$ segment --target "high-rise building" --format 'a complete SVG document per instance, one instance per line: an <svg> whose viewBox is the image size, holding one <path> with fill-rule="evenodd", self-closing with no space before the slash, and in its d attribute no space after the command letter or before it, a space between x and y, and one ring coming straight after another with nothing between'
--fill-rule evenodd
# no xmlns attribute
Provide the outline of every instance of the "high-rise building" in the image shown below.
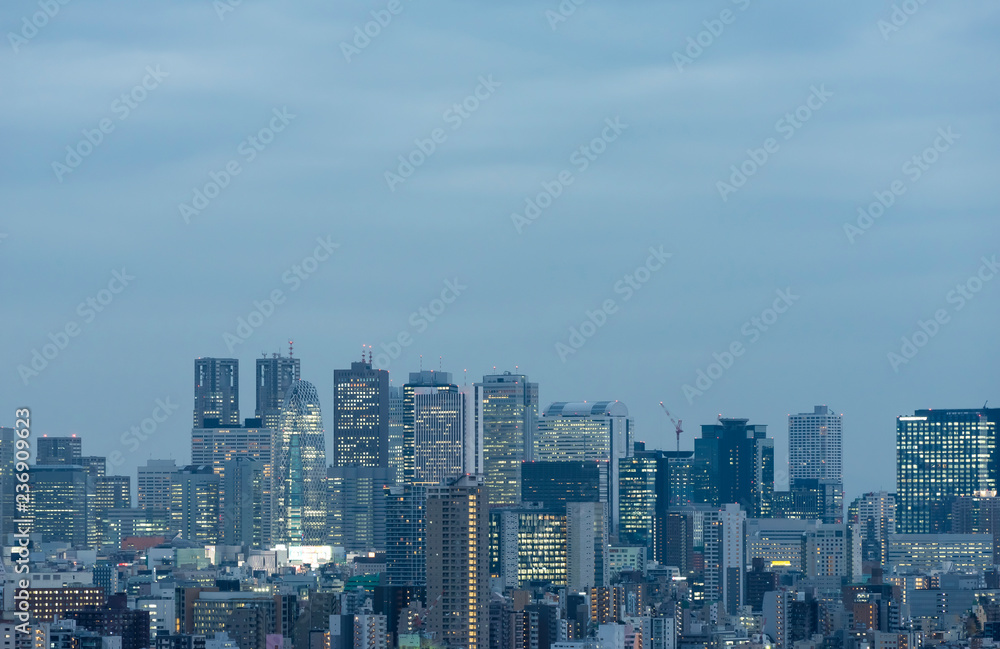
<svg viewBox="0 0 1000 649"><path fill-rule="evenodd" d="M137 470L137 507L143 509L152 509L166 511L169 507L169 488L171 481L171 476L178 471L175 460L161 460L149 459L145 466L139 466Z"/></svg>
<svg viewBox="0 0 1000 649"><path fill-rule="evenodd" d="M249 459L259 463L262 474L261 492L262 542L265 546L271 542L273 461L272 444L274 443L275 431L261 427L262 423L259 419L245 419L245 427L207 428L197 428L192 431L191 446L192 464L210 466L220 479L220 506L223 512L227 511L228 484L226 470L229 462L240 458Z"/></svg>
<svg viewBox="0 0 1000 649"><path fill-rule="evenodd" d="M852 509L856 509L856 519L848 522L857 525L862 541L862 561L875 563L881 566L885 566L888 560L888 536L896 533L895 502L895 495L884 491L867 493L857 498L852 505Z"/></svg>
<svg viewBox="0 0 1000 649"><path fill-rule="evenodd" d="M386 529L386 560L388 584L394 586L406 586L421 587L426 584L426 533L425 510L426 486L418 484L401 484L385 488Z"/></svg>
<svg viewBox="0 0 1000 649"><path fill-rule="evenodd" d="M14 428L0 427L0 537L6 542L6 533L14 531L13 520L18 518L16 507L16 441L18 437Z"/></svg>
<svg viewBox="0 0 1000 649"><path fill-rule="evenodd" d="M814 412L789 415L789 475L791 479L816 479L843 482L842 463L842 416L830 412L826 405L814 406Z"/></svg>
<svg viewBox="0 0 1000 649"><path fill-rule="evenodd" d="M368 467L388 467L389 415L389 371L373 368L371 363L363 361L352 362L350 369L334 370L334 386L333 447L332 466L337 467L355 466Z"/></svg>
<svg viewBox="0 0 1000 649"><path fill-rule="evenodd" d="M672 493L672 488L680 482L672 474L684 470L685 464L679 463L691 460L692 452L657 451L637 447L634 455L619 460L619 539L623 544L646 546L648 558L662 561L664 549L665 520L673 503L686 504Z"/></svg>
<svg viewBox="0 0 1000 649"><path fill-rule="evenodd" d="M197 358L195 362L195 382L193 424L194 428L205 428L235 426L240 425L239 406L239 367L237 359L212 358Z"/></svg>
<svg viewBox="0 0 1000 649"><path fill-rule="evenodd" d="M830 412L826 405L814 406L814 412L789 415L789 476L792 489L803 481L815 481L826 490L838 496L824 499L824 512L820 517L827 523L843 522L842 416Z"/></svg>
<svg viewBox="0 0 1000 649"><path fill-rule="evenodd" d="M477 437L483 439L483 462L486 484L492 505L515 505L521 502L521 466L523 461L530 458L533 429L538 413L538 384L529 382L524 374L512 374L508 371L501 374L485 375L481 383L476 383L474 387L475 392L476 424L481 430Z"/></svg>
<svg viewBox="0 0 1000 649"><path fill-rule="evenodd" d="M169 510L172 530L178 533L184 539L200 543L213 544L218 542L220 525L220 477L207 465L191 465L183 468L171 476L170 499Z"/></svg>
<svg viewBox="0 0 1000 649"><path fill-rule="evenodd" d="M531 588L548 585L565 586L567 582L567 537L565 508L525 507L494 508L490 512L490 571L494 591L522 588Z"/></svg>
<svg viewBox="0 0 1000 649"><path fill-rule="evenodd" d="M694 440L695 459L707 462L709 495L706 502L718 506L737 502L751 517L766 517L770 515L770 508L774 486L774 456L773 439L766 438L766 425L747 425L747 419L720 418L718 424L702 425L700 438Z"/></svg>
<svg viewBox="0 0 1000 649"><path fill-rule="evenodd" d="M1000 566L1000 501L995 492L988 492L970 496L957 497L952 503L951 526L950 533L959 534L989 534L993 537L994 545L994 563Z"/></svg>
<svg viewBox="0 0 1000 649"><path fill-rule="evenodd" d="M261 427L272 430L278 427L280 419L280 410L287 392L293 383L300 380L300 359L290 356L284 357L274 352L270 358L265 356L256 360L256 404L255 417L261 419Z"/></svg>
<svg viewBox="0 0 1000 649"><path fill-rule="evenodd" d="M403 386L404 394L404 481L434 485L451 476L467 472L468 464L467 453L474 458L474 442L470 438L474 436L474 425L470 431L469 425L472 413L467 395L452 383L451 373L446 372L423 371L410 374L409 382Z"/></svg>
<svg viewBox="0 0 1000 649"><path fill-rule="evenodd" d="M388 465L391 471L390 475L395 483L402 481L404 472L404 391L402 387L390 385L388 403Z"/></svg>
<svg viewBox="0 0 1000 649"><path fill-rule="evenodd" d="M791 478L789 491L773 491L770 516L777 518L819 519L826 523L843 523L843 485L833 480L798 478Z"/></svg>
<svg viewBox="0 0 1000 649"><path fill-rule="evenodd" d="M607 462L609 466L607 491L612 518L612 529L617 532L619 467L619 459L630 455L632 450L633 423L629 417L627 407L619 401L576 402L558 402L551 404L538 419L533 444L533 459L537 461L579 461L596 460Z"/></svg>
<svg viewBox="0 0 1000 649"><path fill-rule="evenodd" d="M393 483L389 468L360 466L340 467L331 466L327 468L328 488L328 541L331 545L342 546L349 552L374 550L385 551L386 510L385 488Z"/></svg>
<svg viewBox="0 0 1000 649"><path fill-rule="evenodd" d="M720 508L710 510L704 513L703 524L705 599L710 602L720 601L730 615L735 615L743 602L745 561L744 556L744 532L746 520L746 514L738 505L730 503Z"/></svg>
<svg viewBox="0 0 1000 649"><path fill-rule="evenodd" d="M312 383L299 380L290 388L282 408L280 427L274 434L273 451L273 522L271 531L274 542L297 545L321 545L327 541L326 518L327 488L325 450L325 437L318 393Z"/></svg>
<svg viewBox="0 0 1000 649"><path fill-rule="evenodd" d="M427 530L427 587L428 609L429 628L444 646L486 649L489 645L488 618L490 594L488 497L482 477L464 475L427 488L426 514Z"/></svg>
<svg viewBox="0 0 1000 649"><path fill-rule="evenodd" d="M96 478L94 496L91 503L91 516L94 523L91 543L91 547L100 547L104 538L108 536L108 521L107 514L111 509L131 508L131 480L129 476L112 475Z"/></svg>
<svg viewBox="0 0 1000 649"><path fill-rule="evenodd" d="M916 410L914 416L897 416L897 473L896 512L897 529L903 534L920 533L941 533L950 529L951 504L955 498L997 490L997 423L1000 419L1000 409L970 410Z"/></svg>
<svg viewBox="0 0 1000 649"><path fill-rule="evenodd" d="M263 462L247 456L238 456L223 463L221 496L222 526L222 541L228 545L248 545L255 548L263 547L266 541L265 532L265 520L270 511L269 503L270 495Z"/></svg>
<svg viewBox="0 0 1000 649"><path fill-rule="evenodd" d="M82 438L77 436L63 437L50 437L46 435L37 438L37 449L35 463L39 465L46 465L69 464L82 465Z"/></svg>
<svg viewBox="0 0 1000 649"><path fill-rule="evenodd" d="M566 504L567 572L567 585L570 590L582 591L594 586L606 586L609 580L609 518L608 505L604 503L591 503L575 502Z"/></svg>
<svg viewBox="0 0 1000 649"><path fill-rule="evenodd" d="M93 483L88 481L88 477L82 466L70 464L34 465L30 470L31 504L34 520L34 532L40 534L45 541L68 543L78 549L88 548L92 539L89 534L93 526L87 524L90 520L89 495L93 490Z"/></svg>
<svg viewBox="0 0 1000 649"><path fill-rule="evenodd" d="M608 502L608 462L600 460L588 460L579 462L545 461L524 462L521 471L521 500L525 503L541 503L548 508L561 508L568 502Z"/></svg>

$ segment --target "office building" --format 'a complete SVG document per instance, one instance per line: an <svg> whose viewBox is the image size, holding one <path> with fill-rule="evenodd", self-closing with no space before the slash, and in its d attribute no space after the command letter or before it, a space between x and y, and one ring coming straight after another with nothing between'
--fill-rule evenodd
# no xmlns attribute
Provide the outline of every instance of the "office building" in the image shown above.
<svg viewBox="0 0 1000 649"><path fill-rule="evenodd" d="M538 419L533 444L533 459L537 461L577 462L590 461L603 461L609 464L607 493L612 517L612 530L617 532L619 468L619 459L631 455L633 424L625 404L618 401L580 402L579 403L557 402L550 405Z"/></svg>
<svg viewBox="0 0 1000 649"><path fill-rule="evenodd" d="M493 508L490 512L490 571L494 590L501 591L509 589L530 588L549 585L564 587L567 583L567 531L565 506L561 510L539 507Z"/></svg>
<svg viewBox="0 0 1000 649"><path fill-rule="evenodd" d="M391 477L395 483L402 481L404 472L404 391L402 387L389 385L388 405L388 466L391 471Z"/></svg>
<svg viewBox="0 0 1000 649"><path fill-rule="evenodd" d="M450 476L467 472L477 464L481 449L477 452L472 416L475 411L470 406L468 395L452 383L451 373L446 372L423 371L410 374L409 382L403 386L404 392L404 481L435 485Z"/></svg>
<svg viewBox="0 0 1000 649"><path fill-rule="evenodd" d="M694 458L707 463L709 493L707 499L708 503L718 506L730 503L737 503L752 517L769 517L774 484L774 456L773 439L766 438L766 425L747 425L748 419L720 418L718 424L702 425L700 438L694 440Z"/></svg>
<svg viewBox="0 0 1000 649"><path fill-rule="evenodd" d="M385 529L387 577L388 584L394 586L422 587L426 585L426 533L425 510L426 486L418 484L402 484L385 488L386 503L385 507L386 525Z"/></svg>
<svg viewBox="0 0 1000 649"><path fill-rule="evenodd" d="M190 465L181 469L171 477L169 514L171 523L171 529L187 540L199 543L214 544L220 540L220 478L209 465Z"/></svg>
<svg viewBox="0 0 1000 649"><path fill-rule="evenodd" d="M609 463L601 460L573 461L533 461L523 463L521 471L521 500L525 503L542 503L544 507L560 509L568 502L608 502L609 479L608 474Z"/></svg>
<svg viewBox="0 0 1000 649"><path fill-rule="evenodd" d="M296 545L320 545L326 542L326 507L327 489L324 430L318 394L313 384L306 381L297 381L290 389L282 409L280 429L274 433L273 480L273 523L271 532L275 542Z"/></svg>
<svg viewBox="0 0 1000 649"><path fill-rule="evenodd" d="M265 533L266 529L265 521L271 507L265 507L265 500L269 501L270 492L266 485L265 464L251 457L239 456L224 462L221 480L222 542L228 545L248 545L254 548L264 547L266 539Z"/></svg>
<svg viewBox="0 0 1000 649"><path fill-rule="evenodd" d="M888 537L896 532L895 505L895 495L883 491L867 493L857 498L852 505L852 509L856 510L856 519L849 522L857 524L862 541L862 560L881 566L887 565L888 557ZM968 533L972 530L962 530L963 533Z"/></svg>
<svg viewBox="0 0 1000 649"><path fill-rule="evenodd" d="M350 370L334 370L334 389L333 444L332 467L358 466L363 467L388 467L389 411L389 374L387 370L373 369L371 362L352 362Z"/></svg>
<svg viewBox="0 0 1000 649"><path fill-rule="evenodd" d="M490 595L488 498L482 476L463 475L427 488L426 515L427 598L434 606L428 605L428 627L443 645L473 649L487 649L489 645L488 616Z"/></svg>
<svg viewBox="0 0 1000 649"><path fill-rule="evenodd" d="M104 535L102 539L102 546L108 548L121 548L123 541L132 537L158 537L173 538L170 512L166 510L132 508L108 509L104 517L106 522L104 528ZM171 492L169 485L165 490L168 496Z"/></svg>
<svg viewBox="0 0 1000 649"><path fill-rule="evenodd" d="M508 371L501 374L485 375L481 383L476 383L474 387L475 416L476 426L481 430L477 435L483 442L483 464L487 490L493 506L511 506L521 503L521 468L523 461L530 457L534 423L538 415L538 384L529 382L524 374L513 374Z"/></svg>
<svg viewBox="0 0 1000 649"><path fill-rule="evenodd" d="M271 430L277 429L280 422L280 410L288 391L293 384L300 380L300 359L289 356L282 356L274 352L271 357L265 356L256 360L256 404L255 417L261 420L261 427Z"/></svg>
<svg viewBox="0 0 1000 649"><path fill-rule="evenodd" d="M96 479L94 496L91 501L91 517L94 525L91 547L100 547L107 534L107 527L109 522L107 516L108 511L114 509L131 508L131 481L129 476L104 476Z"/></svg>
<svg viewBox="0 0 1000 649"><path fill-rule="evenodd" d="M945 532L950 529L951 503L956 498L997 490L996 468L997 452L996 426L1000 409L984 410L916 410L914 416L897 416L897 468L896 521L898 530L905 534Z"/></svg>
<svg viewBox="0 0 1000 649"><path fill-rule="evenodd" d="M329 622L330 649L388 649L388 622L386 616L366 613L354 615L330 615Z"/></svg>
<svg viewBox="0 0 1000 649"><path fill-rule="evenodd" d="M608 555L609 547L609 518L608 505L604 503L592 503L575 502L566 504L566 522L567 585L570 590L582 591L594 586L606 586L609 581L610 560Z"/></svg>
<svg viewBox="0 0 1000 649"><path fill-rule="evenodd" d="M971 496L965 496L957 498L952 502L951 527L951 533L960 534L990 534L994 540L994 563L1000 566L1000 500L994 492L987 492Z"/></svg>
<svg viewBox="0 0 1000 649"><path fill-rule="evenodd" d="M37 465L30 469L31 503L34 520L33 531L41 535L45 541L70 543L74 548L83 549L90 547L92 525L88 525L90 518L90 495L93 489L93 482L88 483L88 477L83 467L71 464Z"/></svg>
<svg viewBox="0 0 1000 649"><path fill-rule="evenodd" d="M105 605L67 612L67 617L76 621L78 626L96 633L105 638L114 636L121 639L121 649L143 649L150 646L150 615L148 611L128 609L125 594L111 596Z"/></svg>
<svg viewBox="0 0 1000 649"><path fill-rule="evenodd" d="M169 510L169 487L171 483L171 476L178 471L175 460L161 460L149 459L144 466L139 466L137 470L137 507L142 509Z"/></svg>
<svg viewBox="0 0 1000 649"><path fill-rule="evenodd" d="M889 536L888 565L900 574L929 572L933 570L940 570L950 567L959 572L977 572L982 574L993 566L993 537L989 534L895 534Z"/></svg>
<svg viewBox="0 0 1000 649"><path fill-rule="evenodd" d="M271 544L273 460L272 448L276 431L261 427L262 423L259 418L246 419L244 427L210 428L197 428L192 431L191 444L191 455L193 464L211 466L213 471L220 477L220 506L224 512L227 507L227 483L226 468L229 462L238 459L247 459L258 463L262 473L261 492L261 538L264 545Z"/></svg>
<svg viewBox="0 0 1000 649"><path fill-rule="evenodd" d="M239 365L237 359L212 358L197 358L195 362L195 378L193 428L238 427L240 423L239 408Z"/></svg>
<svg viewBox="0 0 1000 649"><path fill-rule="evenodd" d="M28 594L29 608L38 620L44 622L51 622L57 618L66 618L70 612L82 610L87 607L100 607L106 602L103 589L97 586L70 585L65 586L46 588L28 588Z"/></svg>
<svg viewBox="0 0 1000 649"><path fill-rule="evenodd" d="M835 480L801 478L792 478L788 492L773 491L770 516L777 518L819 519L826 523L834 524L843 522L843 485Z"/></svg>
<svg viewBox="0 0 1000 649"><path fill-rule="evenodd" d="M393 483L393 476L387 467L352 466L342 467L331 466L327 468L328 490L328 544L342 546L349 552L385 551L386 508L385 488Z"/></svg>
<svg viewBox="0 0 1000 649"><path fill-rule="evenodd" d="M19 517L16 508L16 441L18 437L14 428L0 427L0 533L5 542L7 533L14 530L13 520Z"/></svg>
<svg viewBox="0 0 1000 649"><path fill-rule="evenodd" d="M68 437L51 437L44 435L36 440L37 446L35 464L40 465L46 465L69 464L82 465L82 438L75 435Z"/></svg>

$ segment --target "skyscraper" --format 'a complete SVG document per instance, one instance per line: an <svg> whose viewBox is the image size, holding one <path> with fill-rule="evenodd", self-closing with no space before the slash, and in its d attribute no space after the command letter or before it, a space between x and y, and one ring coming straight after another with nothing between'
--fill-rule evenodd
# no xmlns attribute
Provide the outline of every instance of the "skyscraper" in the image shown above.
<svg viewBox="0 0 1000 649"><path fill-rule="evenodd" d="M328 488L328 541L331 545L342 546L349 552L356 551L385 550L386 506L384 491L386 486L393 484L389 468L357 466L341 467L332 466L327 468Z"/></svg>
<svg viewBox="0 0 1000 649"><path fill-rule="evenodd" d="M743 600L743 577L745 569L744 552L744 531L746 520L746 514L738 505L730 503L721 508L713 509L704 513L703 526L705 585L705 601L720 601L730 615L735 615Z"/></svg>
<svg viewBox="0 0 1000 649"><path fill-rule="evenodd" d="M391 471L390 476L394 482L399 482L403 479L404 469L404 392L402 387L389 385L388 428L388 465Z"/></svg>
<svg viewBox="0 0 1000 649"><path fill-rule="evenodd" d="M474 387L475 416L476 424L481 430L478 436L483 440L483 462L486 485L492 505L515 505L520 502L521 480L520 472L522 461L530 457L533 427L538 414L538 384L529 382L524 374L513 375L509 371L502 374L486 375L481 383L476 383Z"/></svg>
<svg viewBox="0 0 1000 649"><path fill-rule="evenodd" d="M888 560L888 537L896 533L896 512L895 495L881 491L867 493L855 500L852 509L856 509L857 520L849 520L849 523L857 524L862 541L862 560L885 566Z"/></svg>
<svg viewBox="0 0 1000 649"><path fill-rule="evenodd" d="M374 369L369 361L351 362L350 370L334 370L333 466L388 467L389 412L389 374L387 370Z"/></svg>
<svg viewBox="0 0 1000 649"><path fill-rule="evenodd" d="M93 522L93 528L91 532L91 547L99 547L108 533L107 527L109 523L107 515L110 510L114 509L131 508L131 480L129 476L112 475L98 477L95 481L95 494L92 501L90 514Z"/></svg>
<svg viewBox="0 0 1000 649"><path fill-rule="evenodd" d="M72 464L81 465L82 449L82 438L76 436L66 437L49 437L48 435L37 438L36 464L41 465Z"/></svg>
<svg viewBox="0 0 1000 649"><path fill-rule="evenodd" d="M244 458L259 462L262 473L261 493L262 521L262 544L271 543L272 508L273 458L272 444L275 440L275 431L260 427L260 419L246 419L244 427L206 428L192 430L191 447L192 464L210 466L221 479L220 505L223 511L227 511L228 482L226 470L232 460Z"/></svg>
<svg viewBox="0 0 1000 649"><path fill-rule="evenodd" d="M951 501L958 497L996 490L997 423L1000 419L1000 409L971 410L916 410L914 416L897 416L897 469L896 518L898 531L903 534L945 532L950 528Z"/></svg>
<svg viewBox="0 0 1000 649"><path fill-rule="evenodd" d="M388 583L393 586L424 586L426 582L426 531L425 510L426 486L418 484L401 484L385 488L386 544L386 559Z"/></svg>
<svg viewBox="0 0 1000 649"><path fill-rule="evenodd" d="M830 412L826 405L814 406L814 412L789 415L789 467L790 487L794 490L797 482L816 480L821 490L835 495L834 499L824 498L825 507L821 518L831 523L843 520L842 416Z"/></svg>
<svg viewBox="0 0 1000 649"><path fill-rule="evenodd" d="M769 516L774 484L774 456L773 439L766 438L766 425L747 425L748 419L720 418L718 424L702 425L700 438L694 440L695 459L707 462L709 494L706 499L708 503L719 506L736 502L751 516L757 518Z"/></svg>
<svg viewBox="0 0 1000 649"><path fill-rule="evenodd" d="M466 396L453 382L449 372L422 371L410 374L409 382L404 386L404 481L434 485L448 477L467 471L467 453L470 442L467 437L471 412Z"/></svg>
<svg viewBox="0 0 1000 649"><path fill-rule="evenodd" d="M256 360L256 418L261 419L261 424L263 428L274 430L279 424L281 407L287 392L291 385L300 379L300 359L289 356L284 357L274 352L271 358L265 357Z"/></svg>
<svg viewBox="0 0 1000 649"><path fill-rule="evenodd" d="M556 402L550 405L538 419L533 444L533 459L539 461L576 461L597 460L609 463L607 492L613 521L612 529L617 531L619 509L618 505L619 459L631 455L633 422L629 417L627 407L620 401L600 401L596 402Z"/></svg>
<svg viewBox="0 0 1000 649"><path fill-rule="evenodd" d="M488 618L490 593L488 500L482 476L463 476L446 480L442 485L428 487L426 507L427 533L427 592L429 617L429 627L444 646L486 649L489 645Z"/></svg>
<svg viewBox="0 0 1000 649"><path fill-rule="evenodd" d="M290 389L282 406L280 428L274 432L273 453L274 472L273 485L273 516L272 535L275 542L296 545L320 545L326 542L326 515L327 489L324 430L318 394L313 384L307 381L297 381Z"/></svg>
<svg viewBox="0 0 1000 649"><path fill-rule="evenodd" d="M211 466L203 465L191 465L183 468L171 476L170 499L169 511L172 530L187 540L200 543L213 544L218 542L220 525L220 478L213 471Z"/></svg>
<svg viewBox="0 0 1000 649"><path fill-rule="evenodd" d="M145 465L137 468L137 508L167 511L169 507L169 489L172 475L178 471L175 460L159 460L149 459Z"/></svg>
<svg viewBox="0 0 1000 649"><path fill-rule="evenodd" d="M248 456L238 456L225 462L223 468L221 510L222 508L222 541L229 545L248 545L255 548L263 547L266 541L265 532L265 513L270 514L270 507L264 507L265 500L270 501L270 492L265 497L265 478L264 463Z"/></svg>
<svg viewBox="0 0 1000 649"><path fill-rule="evenodd" d="M239 368L237 359L209 358L197 358L195 362L195 381L193 427L197 428L239 426L240 422L239 411Z"/></svg>
<svg viewBox="0 0 1000 649"><path fill-rule="evenodd" d="M34 532L41 534L45 541L69 543L78 550L89 547L90 518L88 492L92 490L92 483L88 487L88 476L82 466L64 463L52 465L36 465L30 470L31 504L34 520Z"/></svg>

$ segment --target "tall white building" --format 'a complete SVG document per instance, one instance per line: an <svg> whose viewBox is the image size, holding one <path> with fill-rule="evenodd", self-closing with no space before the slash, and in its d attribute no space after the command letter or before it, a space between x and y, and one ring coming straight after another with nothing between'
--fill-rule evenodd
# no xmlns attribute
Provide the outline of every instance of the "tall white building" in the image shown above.
<svg viewBox="0 0 1000 649"><path fill-rule="evenodd" d="M814 406L814 412L789 415L789 479L809 479L832 480L843 484L842 461L842 415L832 414L826 405Z"/></svg>
<svg viewBox="0 0 1000 649"><path fill-rule="evenodd" d="M558 402L551 404L537 420L533 446L533 461L580 462L598 460L609 464L607 490L612 521L612 530L617 532L619 510L618 495L619 473L619 459L631 455L633 420L629 418L627 406L619 401L601 401L597 402Z"/></svg>
<svg viewBox="0 0 1000 649"><path fill-rule="evenodd" d="M860 497L855 502L857 509L857 522L864 545L863 550L863 560L877 561L884 566L888 560L888 541L889 535L896 534L895 501L895 496L885 491L867 493Z"/></svg>
<svg viewBox="0 0 1000 649"><path fill-rule="evenodd" d="M465 473L480 473L482 465L482 442L477 438L471 388L460 388L452 382L452 375L447 372L422 371L410 374L409 382L404 385L403 476L404 481L432 485L452 476Z"/></svg>
<svg viewBox="0 0 1000 649"><path fill-rule="evenodd" d="M705 597L706 602L718 601L722 603L729 614L736 614L743 601L745 565L744 552L744 533L746 522L746 514L739 505L730 503L720 508L706 511L703 516L703 526Z"/></svg>
<svg viewBox="0 0 1000 649"><path fill-rule="evenodd" d="M167 511L169 507L171 476L180 471L174 460L159 460L149 459L145 465L137 468L137 507L145 510L149 509Z"/></svg>
<svg viewBox="0 0 1000 649"><path fill-rule="evenodd" d="M295 545L321 545L327 542L327 481L324 428L318 394L313 384L307 381L296 381L289 390L282 407L279 430L273 431L273 463L272 540L276 543Z"/></svg>
<svg viewBox="0 0 1000 649"><path fill-rule="evenodd" d="M535 420L538 414L538 384L529 382L526 375L507 372L501 374L485 375L481 383L475 383L475 422L478 429L477 436L483 440L483 468L491 505L515 506L521 502L521 468L523 461L530 458L530 446Z"/></svg>

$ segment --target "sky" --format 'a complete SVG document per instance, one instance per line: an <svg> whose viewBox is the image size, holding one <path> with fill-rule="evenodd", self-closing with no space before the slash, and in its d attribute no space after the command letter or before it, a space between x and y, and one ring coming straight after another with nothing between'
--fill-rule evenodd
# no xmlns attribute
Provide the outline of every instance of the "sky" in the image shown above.
<svg viewBox="0 0 1000 649"><path fill-rule="evenodd" d="M775 441L779 487L787 477L787 415L825 404L843 416L846 496L895 487L895 417L922 408L973 408L999 404L996 325L1000 312L997 176L1000 8L991 2L858 1L824 4L761 0L508 2L391 0L356 3L239 1L17 0L0 7L0 143L0 296L0 425L13 426L17 407L31 408L32 435L82 435L85 455L122 455L112 471L130 475L150 457L189 462L194 358L206 355L241 360L241 416L254 416L254 358L293 347L305 379L317 384L328 430L332 429L332 371L360 358L363 344L399 386L418 368L450 370L461 384L495 371L519 371L540 384L540 401L623 400L648 446L673 449L673 428L658 402L683 421L682 449L721 414L767 425ZM130 431L148 421L141 445Z"/></svg>

